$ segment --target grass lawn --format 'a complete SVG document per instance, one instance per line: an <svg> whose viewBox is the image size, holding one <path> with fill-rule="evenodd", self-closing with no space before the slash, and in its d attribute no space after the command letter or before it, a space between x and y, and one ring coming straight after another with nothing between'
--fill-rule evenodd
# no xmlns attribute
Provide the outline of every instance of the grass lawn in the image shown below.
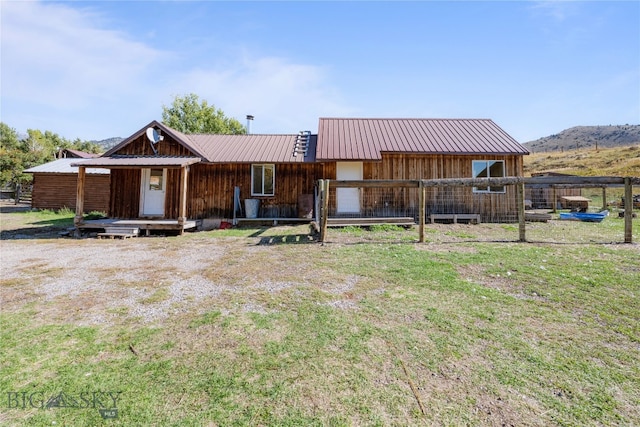
<svg viewBox="0 0 640 427"><path fill-rule="evenodd" d="M3 251L33 251L20 264L9 267L3 261L0 364L0 425L194 425L339 425L640 425L640 246L594 243L587 238L549 244L482 241L477 234L516 232L503 225L430 226L425 244L416 243L417 231L392 228L331 230L324 246L312 241L305 226L222 230L175 237L108 241L60 239L2 240ZM97 260L81 276L57 265L52 250L68 253L114 253L134 261L151 255L156 264L132 268L132 277ZM48 296L42 290L55 289L80 276L104 292L88 293L78 289ZM209 289L208 293L175 301L176 282ZM594 234L602 241L621 241L621 229L602 223ZM168 259L177 259L189 249L195 258L168 267ZM164 308L165 317L145 317L146 310ZM98 409L117 409L117 418L105 419ZM546 239L542 223L530 232L540 240ZM556 226L572 227L571 236L583 230L573 223ZM89 311L98 320L87 321L83 314ZM137 298L135 306L125 303L132 294ZM34 247L41 247L41 255L33 256Z"/></svg>

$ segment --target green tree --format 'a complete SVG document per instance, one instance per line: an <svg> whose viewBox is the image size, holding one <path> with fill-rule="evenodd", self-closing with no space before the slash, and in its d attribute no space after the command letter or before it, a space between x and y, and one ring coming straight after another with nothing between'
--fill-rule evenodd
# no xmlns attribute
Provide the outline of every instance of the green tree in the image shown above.
<svg viewBox="0 0 640 427"><path fill-rule="evenodd" d="M89 153L98 154L103 152L103 148L99 145L93 142L83 141L78 138L72 143L72 148Z"/></svg>
<svg viewBox="0 0 640 427"><path fill-rule="evenodd" d="M14 183L21 182L23 166L26 157L24 144L20 140L16 131L3 122L0 122L0 184Z"/></svg>
<svg viewBox="0 0 640 427"><path fill-rule="evenodd" d="M200 101L197 95L192 93L183 97L175 96L171 106L168 107L163 105L162 122L172 128L187 134L201 133L224 134L246 134L246 128L236 119L227 117L221 109L216 109L214 105L209 105L206 100Z"/></svg>
<svg viewBox="0 0 640 427"><path fill-rule="evenodd" d="M69 148L74 148L72 142L50 131L41 132L40 130L28 129L27 132L28 135L24 142L26 150L25 155L26 155L25 166L27 168L39 165L56 159L57 153L61 150Z"/></svg>
<svg viewBox="0 0 640 427"><path fill-rule="evenodd" d="M92 153L99 153L103 149L97 144L77 139L73 142L50 131L43 132L35 129L28 129L26 138L20 139L16 131L4 123L0 122L0 184L12 183L13 184L31 182L32 174L23 174L24 170L56 159L56 155L62 150L70 148Z"/></svg>

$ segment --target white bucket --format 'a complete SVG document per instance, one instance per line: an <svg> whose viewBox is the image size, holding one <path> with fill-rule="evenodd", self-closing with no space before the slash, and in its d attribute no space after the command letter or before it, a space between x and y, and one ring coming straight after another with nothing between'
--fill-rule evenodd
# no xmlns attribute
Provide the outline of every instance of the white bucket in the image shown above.
<svg viewBox="0 0 640 427"><path fill-rule="evenodd" d="M260 201L259 199L245 199L245 206L246 218L257 218L259 209Z"/></svg>

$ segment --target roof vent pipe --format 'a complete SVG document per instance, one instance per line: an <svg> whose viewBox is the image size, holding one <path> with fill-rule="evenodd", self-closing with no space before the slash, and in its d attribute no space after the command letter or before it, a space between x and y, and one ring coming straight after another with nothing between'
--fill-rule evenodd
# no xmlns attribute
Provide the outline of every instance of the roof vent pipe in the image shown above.
<svg viewBox="0 0 640 427"><path fill-rule="evenodd" d="M252 115L248 115L246 116L247 124L246 128L247 130L247 134L251 134L251 123L254 119L254 116Z"/></svg>

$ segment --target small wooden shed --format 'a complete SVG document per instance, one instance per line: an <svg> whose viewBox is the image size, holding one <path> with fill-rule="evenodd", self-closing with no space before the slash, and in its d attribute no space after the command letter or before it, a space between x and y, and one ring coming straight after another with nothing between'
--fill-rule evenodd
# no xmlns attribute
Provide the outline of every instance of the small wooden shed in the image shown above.
<svg viewBox="0 0 640 427"><path fill-rule="evenodd" d="M554 208L554 200L558 203L562 204L561 199L563 197L578 197L582 195L581 188L565 187L562 186L556 187L548 185L528 185L525 189L525 199L531 201L532 207L537 209ZM537 173L532 173L532 177L565 177L576 176L572 175L554 172L541 172ZM555 208L561 207L563 208L566 206L563 205L559 206L555 206Z"/></svg>
<svg viewBox="0 0 640 427"><path fill-rule="evenodd" d="M76 203L78 168L70 165L83 160L76 157L63 158L25 170L25 173L33 173L32 207L39 209L52 209L56 210L64 208L75 209ZM109 169L89 168L86 170L85 207L87 211L94 211L107 212L109 205L110 173Z"/></svg>

